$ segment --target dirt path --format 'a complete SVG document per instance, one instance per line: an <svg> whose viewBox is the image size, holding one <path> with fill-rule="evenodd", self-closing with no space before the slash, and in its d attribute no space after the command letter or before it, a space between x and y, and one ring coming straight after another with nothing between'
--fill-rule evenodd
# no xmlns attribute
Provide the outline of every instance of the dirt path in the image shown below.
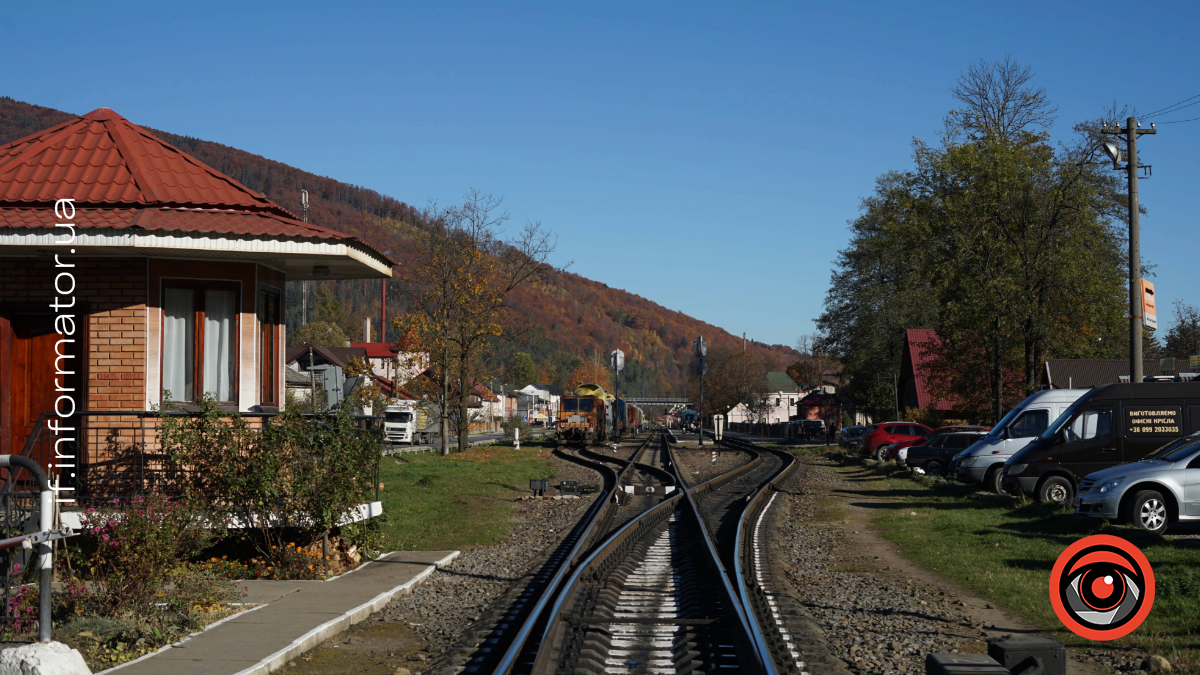
<svg viewBox="0 0 1200 675"><path fill-rule="evenodd" d="M789 565L788 576L796 594L808 608L812 619L824 630L832 652L839 655L851 671L858 673L923 673L925 656L929 652L986 653L987 639L1009 635L1038 633L1036 628L1016 616L915 565L900 555L896 546L879 536L871 521L874 511L871 506L888 500L856 495L852 503L841 491L865 480L877 480L866 472L850 467L835 468L824 458L802 457L803 469L790 483L780 516L775 519L781 556ZM1073 675L1107 675L1113 671L1081 660L1073 653L1067 671Z"/></svg>

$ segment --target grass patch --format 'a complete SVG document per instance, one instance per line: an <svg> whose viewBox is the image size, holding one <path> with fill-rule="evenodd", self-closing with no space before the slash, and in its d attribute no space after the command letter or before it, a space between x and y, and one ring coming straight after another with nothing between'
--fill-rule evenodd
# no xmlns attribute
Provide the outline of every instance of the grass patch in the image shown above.
<svg viewBox="0 0 1200 675"><path fill-rule="evenodd" d="M1021 503L959 484L935 481L882 466L874 468L840 467L839 471L851 486L841 491L851 499L866 497L887 499L873 519L883 537L899 545L903 556L980 596L1015 612L1069 645L1092 648L1131 647L1162 655L1174 664L1176 672L1200 673L1200 548L1194 540L1160 536L1073 515L1064 509L1033 502ZM1156 600L1148 619L1132 635L1110 643L1095 643L1078 638L1063 627L1053 612L1048 595L1049 577L1054 561L1070 543L1096 532L1124 538L1139 547L1151 562L1156 578Z"/></svg>
<svg viewBox="0 0 1200 675"><path fill-rule="evenodd" d="M383 525L387 550L447 550L496 541L510 529L512 509L516 498L528 493L528 480L554 477L549 450L543 447L525 447L524 442L520 450L495 446L479 446L447 456L430 453L414 453L383 458L380 469L381 482L385 487L380 493L386 519Z"/></svg>

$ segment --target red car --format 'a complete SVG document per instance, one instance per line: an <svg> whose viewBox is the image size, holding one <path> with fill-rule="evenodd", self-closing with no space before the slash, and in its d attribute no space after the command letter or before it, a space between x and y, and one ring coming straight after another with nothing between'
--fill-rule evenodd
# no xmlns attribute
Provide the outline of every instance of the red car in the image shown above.
<svg viewBox="0 0 1200 675"><path fill-rule="evenodd" d="M932 431L929 427L913 422L884 422L875 425L873 429L863 438L862 447L868 455L873 456L881 461L885 460L886 447L900 442L920 440Z"/></svg>
<svg viewBox="0 0 1200 675"><path fill-rule="evenodd" d="M963 425L953 425L938 428L923 437L907 441L892 444L887 448L885 459L890 461L896 458L899 451L904 448L924 445L939 436L946 433L976 431L989 432L992 427Z"/></svg>

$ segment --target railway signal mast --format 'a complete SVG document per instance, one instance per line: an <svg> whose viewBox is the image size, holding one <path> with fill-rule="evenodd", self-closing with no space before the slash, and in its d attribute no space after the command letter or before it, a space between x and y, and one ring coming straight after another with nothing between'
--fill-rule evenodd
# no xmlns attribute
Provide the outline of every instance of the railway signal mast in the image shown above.
<svg viewBox="0 0 1200 675"><path fill-rule="evenodd" d="M609 366L614 372L614 397L619 400L619 372L624 368L624 353L619 349L614 349L609 356ZM619 422L615 425L615 432L618 438L620 437L620 427ZM627 416L627 411L623 410L623 414Z"/></svg>

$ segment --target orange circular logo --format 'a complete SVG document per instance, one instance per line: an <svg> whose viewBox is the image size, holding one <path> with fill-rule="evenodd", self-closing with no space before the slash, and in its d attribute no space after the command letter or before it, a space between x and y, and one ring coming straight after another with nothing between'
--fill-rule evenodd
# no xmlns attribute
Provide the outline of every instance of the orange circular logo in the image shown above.
<svg viewBox="0 0 1200 675"><path fill-rule="evenodd" d="M1052 570L1049 586L1051 602L1057 616L1068 629L1084 638L1100 641L1112 640L1125 636L1140 626L1152 608L1155 588L1153 571L1144 554L1126 540L1111 535L1093 535L1071 544L1057 559Z"/></svg>

